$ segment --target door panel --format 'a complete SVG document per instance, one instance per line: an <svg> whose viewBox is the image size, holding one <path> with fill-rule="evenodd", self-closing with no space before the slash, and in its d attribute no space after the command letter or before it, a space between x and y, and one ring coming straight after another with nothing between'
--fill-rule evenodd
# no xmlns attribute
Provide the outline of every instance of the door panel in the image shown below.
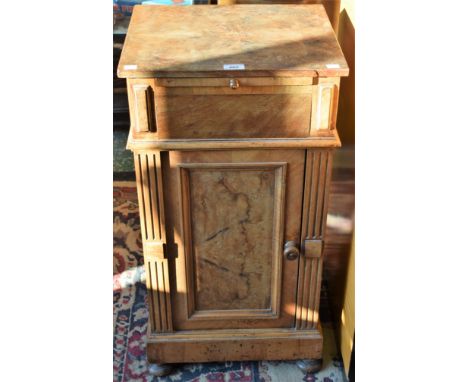
<svg viewBox="0 0 468 382"><path fill-rule="evenodd" d="M284 187L285 163L201 164L180 164L182 187L185 240L189 267L188 272L193 274L190 297L195 312L205 313L215 310L236 310L229 315L241 314L246 309L265 311L270 310L277 315L276 301L272 301L272 294L279 295L279 276L281 257L278 239L283 224L282 213L284 202Z"/></svg>
<svg viewBox="0 0 468 382"><path fill-rule="evenodd" d="M285 241L293 240L299 242L305 152L301 150L247 150L242 151L168 152L162 160L167 199L167 224L173 243L168 241L172 286L173 312L175 329L278 327L293 327L298 260L284 260L283 245Z"/></svg>

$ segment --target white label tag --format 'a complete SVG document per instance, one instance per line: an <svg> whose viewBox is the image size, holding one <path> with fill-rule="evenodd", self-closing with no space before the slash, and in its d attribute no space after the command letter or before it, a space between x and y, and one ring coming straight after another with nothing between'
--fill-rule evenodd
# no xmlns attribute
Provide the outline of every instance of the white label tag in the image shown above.
<svg viewBox="0 0 468 382"><path fill-rule="evenodd" d="M137 69L137 65L124 65L124 70L135 70Z"/></svg>
<svg viewBox="0 0 468 382"><path fill-rule="evenodd" d="M326 67L329 69L339 69L340 67L340 65L338 64L332 63L334 64L326 64Z"/></svg>
<svg viewBox="0 0 468 382"><path fill-rule="evenodd" d="M224 70L245 70L245 65L243 64L224 64L223 66Z"/></svg>

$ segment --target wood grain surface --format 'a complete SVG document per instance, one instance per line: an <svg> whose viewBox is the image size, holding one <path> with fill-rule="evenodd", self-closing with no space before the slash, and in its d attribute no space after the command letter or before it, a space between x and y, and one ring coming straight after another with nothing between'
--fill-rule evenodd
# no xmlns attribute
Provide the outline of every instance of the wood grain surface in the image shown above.
<svg viewBox="0 0 468 382"><path fill-rule="evenodd" d="M323 4L329 18L331 24L335 32L338 30L338 24L340 16L340 0L217 0L217 4L221 5L236 4ZM128 22L127 25L128 28Z"/></svg>
<svg viewBox="0 0 468 382"><path fill-rule="evenodd" d="M183 7L139 5L135 6L118 68L119 77L135 78L148 77L189 77L246 76L347 76L348 68L323 5L266 5L245 5ZM244 70L225 70L224 65L240 64L244 65Z"/></svg>
<svg viewBox="0 0 468 382"><path fill-rule="evenodd" d="M305 245L307 240L324 240L327 218L329 191L332 167L332 152L329 150L307 150L306 167L305 171L303 213L302 220L302 253L306 251ZM319 313L320 291L323 261L323 256L315 257L302 256L299 265L297 309L296 312L296 329L307 329L316 328L319 323Z"/></svg>
<svg viewBox="0 0 468 382"><path fill-rule="evenodd" d="M285 164L221 165L208 165L182 166L184 185L189 196L190 221L192 229L192 245L195 280L195 310L272 309L272 289L279 293L277 282L272 285L272 276L278 272L273 265L279 261L273 257L279 257L281 262L281 254L278 250L276 236L282 225L282 210L284 202L284 190Z"/></svg>
<svg viewBox="0 0 468 382"><path fill-rule="evenodd" d="M170 297L170 289L168 261L165 255L166 232L164 204L164 197L162 187L161 156L159 152L153 153L135 153L134 155L139 206L146 275L146 285L149 292L149 315L150 323L148 327L150 332L163 332L172 331L172 313Z"/></svg>
<svg viewBox="0 0 468 382"><path fill-rule="evenodd" d="M239 330L207 330L163 334L156 336L148 336L147 353L149 362L161 363L204 362L208 360L215 362L254 360L294 360L308 358L320 358L322 353L323 341L321 329L297 331L293 329L262 329L248 330L243 329Z"/></svg>
<svg viewBox="0 0 468 382"><path fill-rule="evenodd" d="M335 129L340 77L315 79L302 77L282 79L270 77L235 78L239 87L231 89L227 78L204 78L128 79L129 93L129 103L131 114L131 135L140 141L163 140L213 139L278 138L303 138L327 136L332 138Z"/></svg>

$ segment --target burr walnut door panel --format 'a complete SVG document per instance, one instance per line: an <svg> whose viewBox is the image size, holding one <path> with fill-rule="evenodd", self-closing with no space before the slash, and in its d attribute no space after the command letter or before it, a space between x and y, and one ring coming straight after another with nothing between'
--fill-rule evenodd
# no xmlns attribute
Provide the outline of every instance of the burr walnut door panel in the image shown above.
<svg viewBox="0 0 468 382"><path fill-rule="evenodd" d="M300 241L300 232L305 152L301 150L238 150L240 151L168 152L162 154L162 166L166 199L166 219L173 322L176 330L215 328L253 328L294 327L298 260L287 260L283 255L285 241Z"/></svg>

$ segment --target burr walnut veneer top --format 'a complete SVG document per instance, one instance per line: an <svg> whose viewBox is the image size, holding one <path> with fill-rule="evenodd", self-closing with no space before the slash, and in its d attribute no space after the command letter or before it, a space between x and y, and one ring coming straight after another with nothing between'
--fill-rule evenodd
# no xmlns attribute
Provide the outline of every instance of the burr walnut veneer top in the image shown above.
<svg viewBox="0 0 468 382"><path fill-rule="evenodd" d="M166 77L272 76L348 76L348 67L325 11L322 5L264 5L190 6L184 7L143 5L135 6L118 69L119 77L131 78ZM226 70L225 65L234 65L234 70ZM241 69L236 69L236 65L241 65Z"/></svg>

